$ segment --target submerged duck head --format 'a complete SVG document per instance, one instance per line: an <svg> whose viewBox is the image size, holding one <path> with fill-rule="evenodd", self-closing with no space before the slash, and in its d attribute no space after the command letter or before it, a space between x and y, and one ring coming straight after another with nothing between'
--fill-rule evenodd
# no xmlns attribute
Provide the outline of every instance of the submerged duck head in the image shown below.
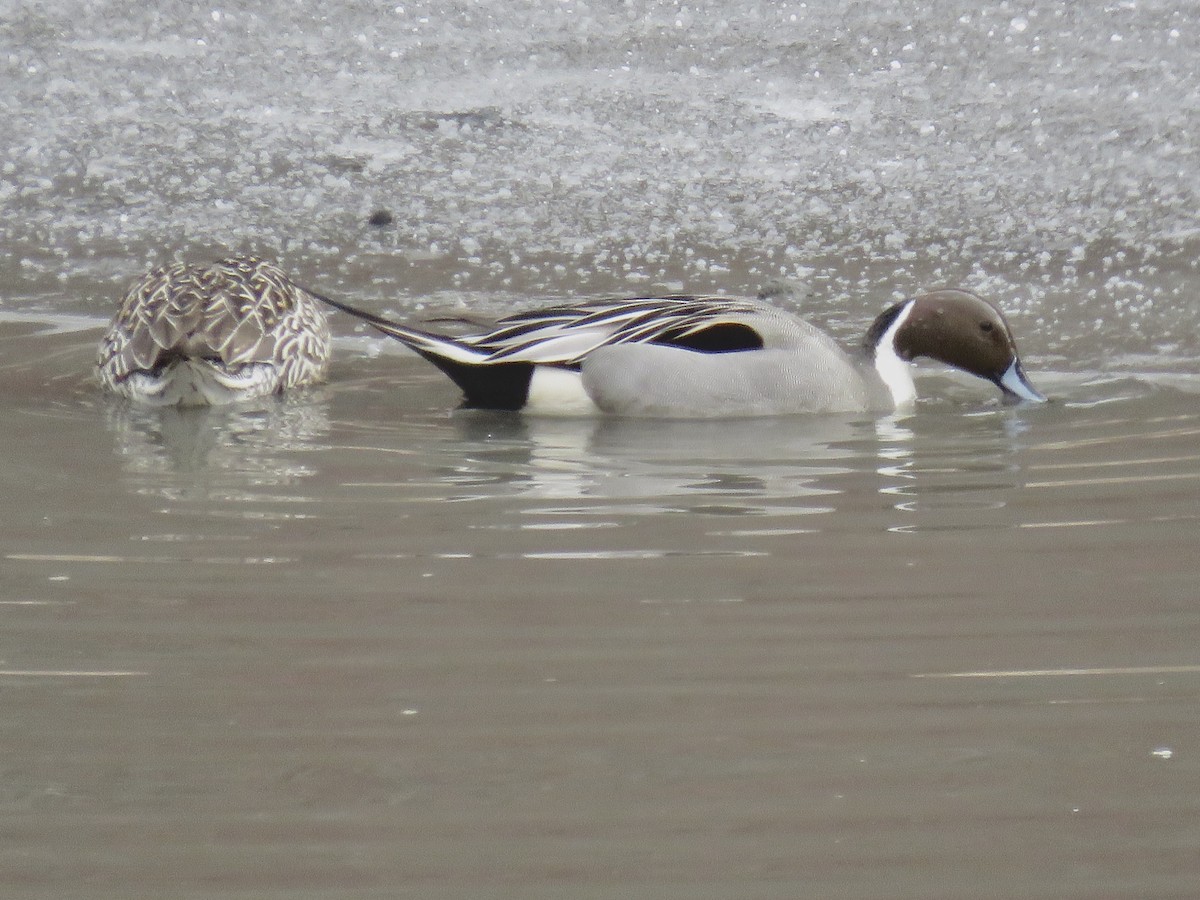
<svg viewBox="0 0 1200 900"><path fill-rule="evenodd" d="M910 402L915 396L907 364L918 357L929 357L992 382L1009 398L1043 403L1047 399L1031 384L1022 367L1011 330L1000 311L979 296L966 291L953 289L934 291L897 303L880 314L871 325L864 340L864 347L897 403Z"/></svg>

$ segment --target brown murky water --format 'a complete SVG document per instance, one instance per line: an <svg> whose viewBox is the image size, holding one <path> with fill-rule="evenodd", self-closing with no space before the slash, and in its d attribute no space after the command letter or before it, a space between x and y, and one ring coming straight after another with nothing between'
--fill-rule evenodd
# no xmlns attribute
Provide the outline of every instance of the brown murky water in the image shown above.
<svg viewBox="0 0 1200 900"><path fill-rule="evenodd" d="M85 376L97 331L54 333L22 320L0 331L3 498L0 679L0 880L8 897L847 897L1194 897L1200 865L1199 660L1200 409L1195 395L1132 380L1038 379L1059 401L1044 408L1003 408L974 386L926 376L926 393L945 396L906 418L810 418L732 423L553 421L449 412L456 394L416 357L342 352L329 386L308 396L239 411L138 413L98 397Z"/></svg>

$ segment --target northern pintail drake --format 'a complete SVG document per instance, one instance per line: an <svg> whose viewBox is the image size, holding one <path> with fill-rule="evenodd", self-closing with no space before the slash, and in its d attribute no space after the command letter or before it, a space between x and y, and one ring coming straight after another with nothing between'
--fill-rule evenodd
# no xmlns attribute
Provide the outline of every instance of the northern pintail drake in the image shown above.
<svg viewBox="0 0 1200 900"><path fill-rule="evenodd" d="M1024 374L1010 329L1001 313L984 299L963 290L939 290L899 302L881 313L868 329L859 354L846 352L829 336L805 320L760 301L682 296L592 301L520 313L499 320L491 331L465 336L450 336L403 325L324 297L320 298L409 346L447 374L463 390L466 406L556 414L608 413L628 416L716 417L883 410L907 406L917 397L909 364L916 357L931 357L994 383L1008 398L1037 402L1045 400Z"/></svg>
<svg viewBox="0 0 1200 900"><path fill-rule="evenodd" d="M210 265L175 264L151 271L129 290L101 343L98 354L98 373L103 387L133 401L153 405L218 405L262 396L323 380L328 368L331 340L325 312L312 294L292 282L277 266L254 257L231 257Z"/></svg>

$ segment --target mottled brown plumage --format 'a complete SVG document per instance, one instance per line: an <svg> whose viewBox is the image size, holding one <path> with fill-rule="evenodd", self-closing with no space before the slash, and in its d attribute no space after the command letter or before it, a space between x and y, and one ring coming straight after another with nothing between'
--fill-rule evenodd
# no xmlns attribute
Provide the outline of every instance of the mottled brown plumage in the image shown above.
<svg viewBox="0 0 1200 900"><path fill-rule="evenodd" d="M135 401L163 405L203 405L224 403L272 393L323 380L329 363L330 337L325 314L311 294L294 283L274 264L252 257L232 257L210 265L177 264L153 270L129 290L100 345L97 372L105 388Z"/></svg>

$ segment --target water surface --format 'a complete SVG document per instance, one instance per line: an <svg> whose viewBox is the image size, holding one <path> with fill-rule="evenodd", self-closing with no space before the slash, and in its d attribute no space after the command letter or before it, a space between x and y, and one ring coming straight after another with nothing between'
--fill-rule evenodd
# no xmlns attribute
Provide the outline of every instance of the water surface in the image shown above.
<svg viewBox="0 0 1200 900"><path fill-rule="evenodd" d="M729 896L962 897L994 884L1007 897L1186 896L1194 881L1197 765L1197 409L1194 395L1134 381L1055 384L1049 407L1005 407L971 385L927 376L921 386L944 394L906 417L806 417L738 422L557 421L452 411L453 390L414 356L345 354L325 389L238 410L141 412L98 398L85 373L96 331L49 333L5 325L4 404L3 726L6 889L12 896Z"/></svg>
<svg viewBox="0 0 1200 900"><path fill-rule="evenodd" d="M165 0L155 5L53 1L0 9L0 646L0 894L7 898L854 898L1194 898L1199 870L1200 429L1196 9L1162 0L1107 5L745 2L725 8L652 2L410 3L317 9L270 1L246 10ZM849 344L889 301L947 284L983 292L1006 309L1033 381L1056 401L1036 408L1003 406L989 385L923 368L914 414L717 422L557 421L454 411L457 393L433 369L339 318L330 384L286 399L219 411L138 411L100 397L90 371L101 328L129 283L154 263L261 252L306 284L395 316L492 315L564 298L685 290L751 295L765 287Z"/></svg>

